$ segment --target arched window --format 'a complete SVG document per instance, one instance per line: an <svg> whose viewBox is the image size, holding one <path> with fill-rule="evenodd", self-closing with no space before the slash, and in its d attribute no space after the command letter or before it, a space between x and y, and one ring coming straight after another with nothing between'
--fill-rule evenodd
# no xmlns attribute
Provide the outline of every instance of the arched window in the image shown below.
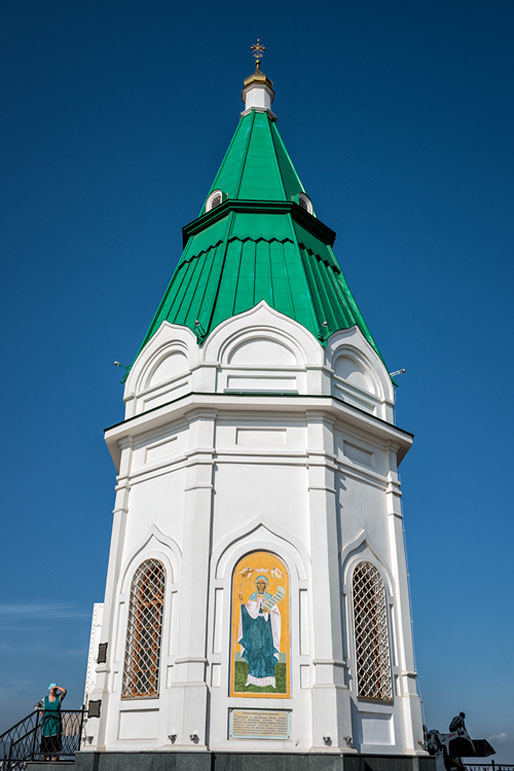
<svg viewBox="0 0 514 771"><path fill-rule="evenodd" d="M206 212L208 212L220 205L223 201L223 194L221 190L214 190L209 196L206 203Z"/></svg>
<svg viewBox="0 0 514 771"><path fill-rule="evenodd" d="M131 584L127 635L125 652L122 697L147 697L158 696L159 684L159 670L165 583L165 573L163 565L155 559L148 559L137 568Z"/></svg>
<svg viewBox="0 0 514 771"><path fill-rule="evenodd" d="M366 560L356 566L353 575L353 594L358 697L387 701L392 701L392 687L390 667L389 642L385 587L382 579L376 567Z"/></svg>
<svg viewBox="0 0 514 771"><path fill-rule="evenodd" d="M308 212L309 214L313 214L313 208L311 200L306 194L302 192L298 197L298 202L299 206Z"/></svg>

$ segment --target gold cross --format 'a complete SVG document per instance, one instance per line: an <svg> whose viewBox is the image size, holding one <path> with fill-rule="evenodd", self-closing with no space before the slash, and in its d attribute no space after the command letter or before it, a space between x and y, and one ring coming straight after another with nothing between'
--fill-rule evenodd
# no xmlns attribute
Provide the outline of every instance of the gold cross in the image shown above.
<svg viewBox="0 0 514 771"><path fill-rule="evenodd" d="M263 52L266 50L266 46L262 45L260 42L260 38L257 38L257 42L249 47L253 51L254 51L253 55L257 61L257 64L260 64L260 60L263 56Z"/></svg>

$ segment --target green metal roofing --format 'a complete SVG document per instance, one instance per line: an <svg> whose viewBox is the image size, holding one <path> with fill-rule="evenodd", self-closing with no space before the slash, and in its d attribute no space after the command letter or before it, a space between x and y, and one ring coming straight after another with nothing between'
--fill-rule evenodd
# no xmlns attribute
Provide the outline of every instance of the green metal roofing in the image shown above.
<svg viewBox="0 0 514 771"><path fill-rule="evenodd" d="M267 113L253 110L242 116L210 191L220 189L227 194L229 199L247 199L256 200L291 201L295 195L304 190L302 185L277 129L275 122L270 120ZM205 202L200 213L205 213Z"/></svg>
<svg viewBox="0 0 514 771"><path fill-rule="evenodd" d="M207 213L204 205L197 219L184 228L184 250L141 347L150 339L164 321L189 327L198 335L200 343L220 322L253 307L263 299L278 311L294 319L308 329L323 345L332 332L356 325L380 356L378 349L355 301L332 250L335 233L297 204L293 199L304 189L273 121L266 112L252 111L242 116L210 191L221 189L226 197L222 204Z"/></svg>

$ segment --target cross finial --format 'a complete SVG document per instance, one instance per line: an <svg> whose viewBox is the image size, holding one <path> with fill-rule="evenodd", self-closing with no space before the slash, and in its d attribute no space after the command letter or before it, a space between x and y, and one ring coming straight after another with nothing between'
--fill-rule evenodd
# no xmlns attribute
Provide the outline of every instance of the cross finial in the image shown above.
<svg viewBox="0 0 514 771"><path fill-rule="evenodd" d="M260 67L260 61L263 55L263 53L266 49L266 46L262 45L259 38L257 38L257 43L250 45L250 49L254 52L253 55L256 60L256 65L258 70Z"/></svg>

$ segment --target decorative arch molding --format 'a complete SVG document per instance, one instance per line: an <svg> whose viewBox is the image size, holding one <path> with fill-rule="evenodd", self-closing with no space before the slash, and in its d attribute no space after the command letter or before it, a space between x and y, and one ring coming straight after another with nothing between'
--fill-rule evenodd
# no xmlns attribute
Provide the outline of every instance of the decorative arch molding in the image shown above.
<svg viewBox="0 0 514 771"><path fill-rule="evenodd" d="M302 354L291 341L284 342L282 337L269 327L254 327L251 331L245 330L236 335L234 339L228 340L226 344L221 351L222 363L239 366L266 366L271 362L275 366L294 366L303 365L304 361L298 361Z"/></svg>
<svg viewBox="0 0 514 771"><path fill-rule="evenodd" d="M227 364L234 351L247 340L249 341L264 337L288 350L295 356L296 366L305 367L307 362L312 365L321 366L323 362L323 350L311 333L295 321L273 309L263 300L251 309L220 323L211 333L202 347L205 360ZM256 362L257 367L264 363Z"/></svg>
<svg viewBox="0 0 514 771"><path fill-rule="evenodd" d="M249 347L255 344L256 349L260 342L269 343L277 351L282 348L282 359L286 358L283 353L288 354L293 360L283 361L277 361L273 366L280 367L305 367L305 353L296 342L293 337L286 333L280 332L268 325L251 326L234 332L219 349L219 362L224 365L240 366L235 359L238 352L245 346ZM264 359L260 360L259 354L254 361L249 360L241 365L259 368L269 366Z"/></svg>
<svg viewBox="0 0 514 771"><path fill-rule="evenodd" d="M356 371L361 372L365 380L369 381L369 387L360 385L355 385L349 380L349 385L355 387L360 390L366 391L380 400L384 400L384 391L383 384L372 363L366 355L357 347L351 344L345 343L334 351L331 365L335 375L347 381L347 376L339 374L336 370L338 363L341 359L345 359L354 364Z"/></svg>
<svg viewBox="0 0 514 771"><path fill-rule="evenodd" d="M141 374L137 388L138 392L144 391L148 389L162 384L178 376L185 374L190 371L189 360L189 351L187 346L181 341L174 341L164 345L162 347L147 364L144 370ZM156 376L160 369L162 372L161 376Z"/></svg>
<svg viewBox="0 0 514 771"><path fill-rule="evenodd" d="M136 547L127 561L121 576L119 587L119 594L125 594L129 586L133 576L139 564L146 559L154 558L162 562L167 573L168 579L168 586L179 584L182 553L180 548L175 540L161 532L156 525L152 525L147 537Z"/></svg>
<svg viewBox="0 0 514 771"><path fill-rule="evenodd" d="M384 364L376 352L367 341L358 327L355 325L348 329L337 331L328 338L326 349L326 364L333 369L338 359L343 356L353 359L370 379L374 387L374 395L379 399L394 403L394 391L390 376Z"/></svg>
<svg viewBox="0 0 514 771"><path fill-rule="evenodd" d="M282 557L286 563L291 575L295 576L298 581L305 581L308 577L308 567L310 560L306 549L295 537L273 524L266 517L258 517L221 541L213 551L212 561L215 579L223 580L231 576L232 570L236 563L246 552L260 550L276 551L277 555Z"/></svg>
<svg viewBox="0 0 514 771"><path fill-rule="evenodd" d="M354 568L357 563L363 560L368 561L376 567L385 583L388 598L392 603L394 600L394 582L391 572L379 556L379 552L364 529L340 551L340 557L341 573L343 577L343 586L342 590L345 595L349 593L351 582L351 576Z"/></svg>
<svg viewBox="0 0 514 771"><path fill-rule="evenodd" d="M160 327L140 352L129 373L125 387L124 398L139 394L147 388L156 385L161 385L161 381L152 385L151 380L152 376L163 363L168 356L178 353L186 357L187 366L180 375L188 372L196 362L198 358L196 337L189 328L163 321Z"/></svg>
<svg viewBox="0 0 514 771"><path fill-rule="evenodd" d="M336 375L346 381L351 386L360 390L367 392L380 399L383 398L382 390L380 382L366 360L365 360L360 351L350 346L343 346L336 354L332 363L332 367ZM349 363L352 367L351 371L347 372L343 372L339 371L339 366L343 361ZM352 376L356 372L359 381L365 382L356 382Z"/></svg>

